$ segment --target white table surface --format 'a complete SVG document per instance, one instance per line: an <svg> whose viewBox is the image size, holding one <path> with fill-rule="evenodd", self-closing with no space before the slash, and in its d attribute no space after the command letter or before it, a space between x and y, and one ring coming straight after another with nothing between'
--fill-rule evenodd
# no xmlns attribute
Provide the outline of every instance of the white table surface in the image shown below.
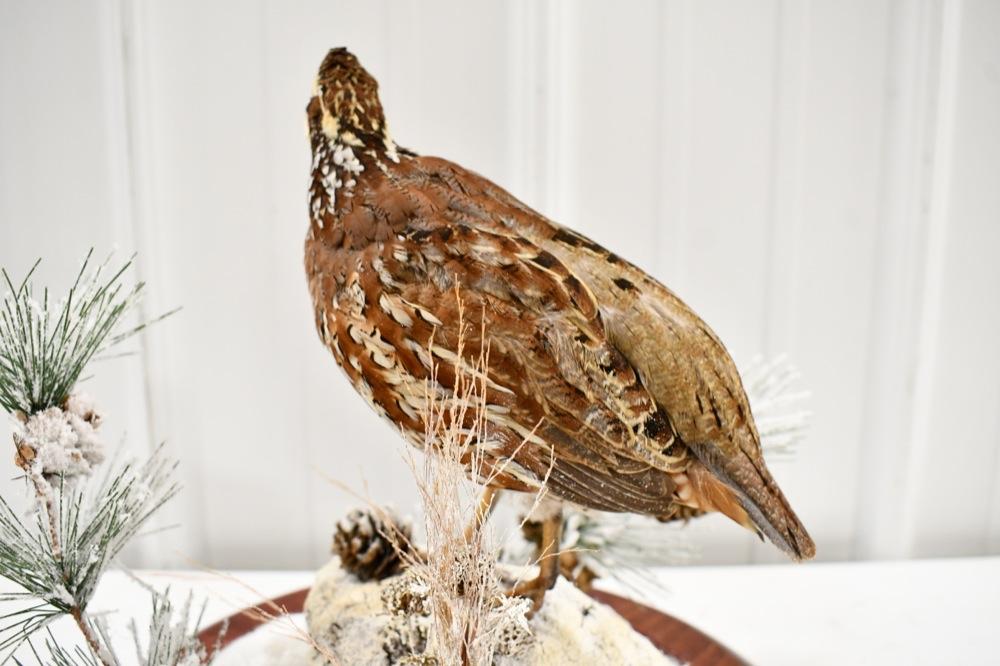
<svg viewBox="0 0 1000 666"><path fill-rule="evenodd" d="M673 567L655 571L665 590L643 601L679 617L718 639L756 665L892 664L1000 664L1000 557L899 562L717 567ZM243 571L222 575L189 571L143 572L139 577L156 586L168 586L179 601L191 591L208 601L205 626L263 597L273 597L311 584L313 572ZM91 609L116 611L116 645L129 646L126 617L136 617L141 628L149 615L149 599L135 583L120 573L109 573L99 588ZM53 627L59 639L76 640L75 626L62 620ZM615 584L602 586L616 592ZM134 655L126 646L120 652Z"/></svg>

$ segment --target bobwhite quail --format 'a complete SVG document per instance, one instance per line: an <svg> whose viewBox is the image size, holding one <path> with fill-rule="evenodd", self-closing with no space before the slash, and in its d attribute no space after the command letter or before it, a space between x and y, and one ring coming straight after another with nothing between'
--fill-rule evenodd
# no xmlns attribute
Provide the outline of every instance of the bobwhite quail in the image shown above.
<svg viewBox="0 0 1000 666"><path fill-rule="evenodd" d="M757 430L737 369L717 335L673 293L639 268L587 238L542 216L493 182L443 158L421 156L396 144L388 131L375 80L345 48L331 50L321 64L307 112L312 154L309 231L305 245L305 264L319 335L357 390L375 409L415 442L423 435L424 384L432 367L440 365L437 380L445 392L453 388L460 302L465 313L464 352L471 363L488 344L488 462L499 469L492 486L519 491L537 491L543 481L549 493L574 504L606 511L645 514L669 521L716 510L772 542L797 561L814 556L813 542L764 464ZM539 601L558 573L557 557L542 560L540 578L523 588ZM559 535L559 517L552 518L542 531L550 549Z"/></svg>

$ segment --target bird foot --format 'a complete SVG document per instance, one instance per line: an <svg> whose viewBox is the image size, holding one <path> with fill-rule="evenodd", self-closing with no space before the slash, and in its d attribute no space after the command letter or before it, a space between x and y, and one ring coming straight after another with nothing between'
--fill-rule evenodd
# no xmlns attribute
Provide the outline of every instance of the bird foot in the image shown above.
<svg viewBox="0 0 1000 666"><path fill-rule="evenodd" d="M554 585L558 575L553 577L548 575L543 571L540 575L530 580L516 583L506 592L508 596L514 596L526 598L532 601L532 606L526 614L527 619L531 619L542 606L544 602L545 595Z"/></svg>
<svg viewBox="0 0 1000 666"><path fill-rule="evenodd" d="M562 530L562 514L559 512L542 520L540 533L536 541L537 551L537 562L539 569L538 575L533 579L514 584L508 592L508 596L520 596L532 600L532 607L527 615L529 619L542 607L546 592L554 586L560 574L560 558L559 547Z"/></svg>

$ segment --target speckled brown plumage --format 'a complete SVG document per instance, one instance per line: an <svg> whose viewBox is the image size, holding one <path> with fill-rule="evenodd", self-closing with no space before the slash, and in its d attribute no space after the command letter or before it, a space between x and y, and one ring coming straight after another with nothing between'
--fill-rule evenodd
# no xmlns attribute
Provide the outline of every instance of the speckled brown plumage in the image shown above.
<svg viewBox="0 0 1000 666"><path fill-rule="evenodd" d="M495 483L512 490L534 491L547 476L548 490L567 501L602 510L647 514L666 520L716 510L765 535L796 559L812 557L814 545L764 465L757 431L737 370L718 337L678 297L640 269L588 239L545 218L490 181L444 159L417 155L396 145L387 131L375 81L349 52L336 48L325 57L307 111L313 157L309 228L304 259L319 333L352 383L378 413L398 425L413 442L421 441L424 383L433 364L440 364L437 380L445 394L453 384L460 298L466 323L464 356L473 359L489 344L487 464L505 463Z"/></svg>

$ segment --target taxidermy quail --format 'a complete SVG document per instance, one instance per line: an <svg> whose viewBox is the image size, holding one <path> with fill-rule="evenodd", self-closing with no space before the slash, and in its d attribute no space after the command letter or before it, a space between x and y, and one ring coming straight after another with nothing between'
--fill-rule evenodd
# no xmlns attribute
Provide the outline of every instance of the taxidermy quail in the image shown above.
<svg viewBox="0 0 1000 666"><path fill-rule="evenodd" d="M813 557L815 546L764 464L758 432L737 369L717 335L673 293L639 268L587 238L544 217L488 179L442 158L421 156L396 144L388 132L375 80L345 48L330 50L321 65L307 112L312 154L309 230L305 246L305 264L318 333L357 390L379 414L398 426L410 441L421 441L425 382L435 367L440 391L453 389L460 332L469 363L488 345L486 458L496 471L493 487L533 493L544 484L550 494L576 505L606 511L645 514L669 521L716 510L771 541L796 561ZM537 602L557 573L556 557L546 559L531 591ZM555 541L559 532L558 517L545 529L546 540ZM468 327L459 331L460 302Z"/></svg>

